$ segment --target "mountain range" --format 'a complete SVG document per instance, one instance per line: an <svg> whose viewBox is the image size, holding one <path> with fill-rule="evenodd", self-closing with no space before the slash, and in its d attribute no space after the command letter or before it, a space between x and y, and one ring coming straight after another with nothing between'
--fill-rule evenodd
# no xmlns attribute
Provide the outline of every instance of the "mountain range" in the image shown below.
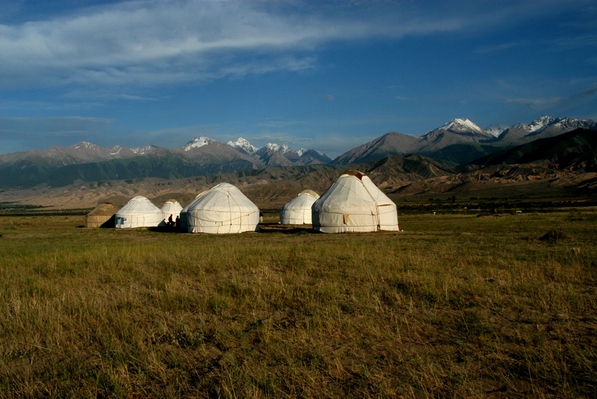
<svg viewBox="0 0 597 399"><path fill-rule="evenodd" d="M456 118L437 128L417 137L395 132L391 132L352 149L336 158L331 162L345 165L354 163L375 161L393 155L405 155L415 153L428 156L438 161L444 162L453 166L466 164L476 159L502 149L526 143L537 139L556 136L577 129L597 129L597 123L590 120L544 116L528 124L519 124L512 126L496 125L483 129L468 119Z"/></svg>
<svg viewBox="0 0 597 399"><path fill-rule="evenodd" d="M72 146L64 147L53 146L44 150L37 149L29 151L0 155L0 187L30 187L41 184L57 187L83 181L121 180L153 177L169 179L218 174L280 166L292 166L328 163L332 160L320 151L303 149L293 150L286 145L270 143L261 148L257 148L243 138L224 144L208 137L201 136L193 139L181 147L168 149L152 145L136 148L128 148L120 146L103 147L87 142L78 143Z"/></svg>
<svg viewBox="0 0 597 399"><path fill-rule="evenodd" d="M107 148L84 142L68 147L51 147L47 149L0 155L0 202L46 195L55 189L58 197L52 204L69 202L60 193L74 192L73 203L84 205L116 195L133 195L141 191L140 187L151 187L155 195L166 190L179 190L182 196L192 196L195 190L185 189L188 185L205 187L223 180L242 185L249 192L257 187L255 194L266 203L275 205L300 187L322 190L337 177L340 170L355 168L371 174L372 178L386 193L396 196L414 195L479 188L479 182L495 179L530 182L530 176L572 175L578 171L597 173L597 125L594 121L568 118L542 117L530 123L511 126L498 125L483 129L467 119L455 119L418 137L392 132L356 147L332 160L323 153L313 149L294 150L285 145L270 143L259 149L243 138L223 144L207 137L196 137L181 147L168 149L151 145L137 148L115 146Z"/></svg>

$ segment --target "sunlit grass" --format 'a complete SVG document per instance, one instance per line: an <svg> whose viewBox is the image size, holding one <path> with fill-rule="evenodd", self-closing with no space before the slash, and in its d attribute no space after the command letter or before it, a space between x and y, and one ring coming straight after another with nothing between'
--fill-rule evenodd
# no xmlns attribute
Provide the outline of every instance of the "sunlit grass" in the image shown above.
<svg viewBox="0 0 597 399"><path fill-rule="evenodd" d="M0 395L4 397L334 397L483 397L501 394L505 397L591 397L596 392L597 328L597 263L595 213L505 215L478 218L474 215L410 215L401 218L402 233L374 234L249 233L223 236L181 234L143 230L83 229L83 218L67 217L0 218ZM558 232L551 241L539 239L552 230Z"/></svg>

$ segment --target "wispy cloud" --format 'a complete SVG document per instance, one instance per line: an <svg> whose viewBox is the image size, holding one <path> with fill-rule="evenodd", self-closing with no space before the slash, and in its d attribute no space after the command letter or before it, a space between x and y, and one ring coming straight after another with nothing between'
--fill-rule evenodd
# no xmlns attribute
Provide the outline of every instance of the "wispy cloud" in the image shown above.
<svg viewBox="0 0 597 399"><path fill-rule="evenodd" d="M278 70L295 71L313 67L317 59L310 52L323 44L339 40L354 40L376 37L401 37L459 30L467 24L467 17L414 15L397 3L390 7L391 14L373 13L367 15L346 13L327 14L320 9L296 6L289 2L282 7L269 2L252 1L175 1L147 0L118 3L81 10L76 13L14 25L0 25L0 52L2 56L0 88L12 88L69 85L96 85L129 86L169 84L230 76L267 73ZM272 59L247 62L245 57L249 54L253 57L266 55Z"/></svg>
<svg viewBox="0 0 597 399"><path fill-rule="evenodd" d="M565 96L540 97L520 98L513 98L505 100L505 104L510 105L521 105L532 109L539 110L555 109L560 111L564 110L594 101L597 97L597 84L594 83L575 92Z"/></svg>
<svg viewBox="0 0 597 399"><path fill-rule="evenodd" d="M510 42L489 46L485 46L478 48L477 52L481 54L497 52L513 49L514 48L527 46L532 43L525 41L518 41L516 42Z"/></svg>
<svg viewBox="0 0 597 399"><path fill-rule="evenodd" d="M507 104L521 105L526 106L530 108L541 108L555 105L561 101L561 97L550 97L546 98L516 98L508 99L504 102Z"/></svg>

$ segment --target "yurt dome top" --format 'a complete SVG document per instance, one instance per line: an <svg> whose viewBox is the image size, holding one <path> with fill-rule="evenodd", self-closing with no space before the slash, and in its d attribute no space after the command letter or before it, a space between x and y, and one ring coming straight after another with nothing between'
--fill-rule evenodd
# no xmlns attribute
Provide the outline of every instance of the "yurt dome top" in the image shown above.
<svg viewBox="0 0 597 399"><path fill-rule="evenodd" d="M246 207L258 210L257 206L250 201L236 186L228 183L220 183L209 190L208 190L200 194L193 203L189 205L188 211L196 207L208 207L214 210L228 210L231 206L242 207ZM223 199L227 197L227 201Z"/></svg>
<svg viewBox="0 0 597 399"><path fill-rule="evenodd" d="M173 199L168 199L164 204L161 209L164 213L165 214L174 214L174 213L178 214L183 209L179 202L177 200Z"/></svg>
<svg viewBox="0 0 597 399"><path fill-rule="evenodd" d="M105 202L98 205L98 206L88 213L88 216L110 216L114 215L117 210L118 210L115 205L109 202Z"/></svg>
<svg viewBox="0 0 597 399"><path fill-rule="evenodd" d="M127 213L148 213L161 212L161 209L155 205L147 198L143 196L135 196L124 206L117 212L118 214Z"/></svg>
<svg viewBox="0 0 597 399"><path fill-rule="evenodd" d="M196 196L192 201L182 208L181 212L187 212L189 207L204 195L210 190L205 190L196 195Z"/></svg>
<svg viewBox="0 0 597 399"><path fill-rule="evenodd" d="M316 199L320 197L318 193L317 194L314 190L308 189L301 191L298 195L298 196L305 195L309 195L315 197Z"/></svg>

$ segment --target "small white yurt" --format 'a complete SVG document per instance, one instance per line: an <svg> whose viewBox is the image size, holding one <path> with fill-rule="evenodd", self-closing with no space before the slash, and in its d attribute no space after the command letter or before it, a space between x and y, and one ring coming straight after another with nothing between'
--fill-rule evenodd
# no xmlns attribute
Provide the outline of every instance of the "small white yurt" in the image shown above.
<svg viewBox="0 0 597 399"><path fill-rule="evenodd" d="M314 190L304 190L289 202L282 207L280 211L280 224L292 224L297 225L308 224L312 224L312 212L311 208L313 204L320 196Z"/></svg>
<svg viewBox="0 0 597 399"><path fill-rule="evenodd" d="M312 206L313 229L326 233L359 232L389 231L399 231L397 210L396 205L373 183L369 177L358 171L349 171L339 177L336 181Z"/></svg>
<svg viewBox="0 0 597 399"><path fill-rule="evenodd" d="M161 210L145 197L141 196L137 196L132 199L123 207L118 210L115 215L115 228L157 227L163 220L163 214Z"/></svg>
<svg viewBox="0 0 597 399"><path fill-rule="evenodd" d="M109 202L105 202L100 204L89 213L86 217L86 228L113 227L115 222L115 214L118 209L115 205Z"/></svg>
<svg viewBox="0 0 597 399"><path fill-rule="evenodd" d="M187 208L188 232L195 233L208 233L217 234L238 233L248 231L257 231L259 222L259 208L243 194L239 189L232 185L227 183L220 183L211 189L205 192Z"/></svg>
<svg viewBox="0 0 597 399"><path fill-rule="evenodd" d="M163 218L162 225L166 225L166 223L171 221L174 223L177 217L180 218L180 213L183 208L177 200L173 199L168 199L164 204L161 209L163 214Z"/></svg>

